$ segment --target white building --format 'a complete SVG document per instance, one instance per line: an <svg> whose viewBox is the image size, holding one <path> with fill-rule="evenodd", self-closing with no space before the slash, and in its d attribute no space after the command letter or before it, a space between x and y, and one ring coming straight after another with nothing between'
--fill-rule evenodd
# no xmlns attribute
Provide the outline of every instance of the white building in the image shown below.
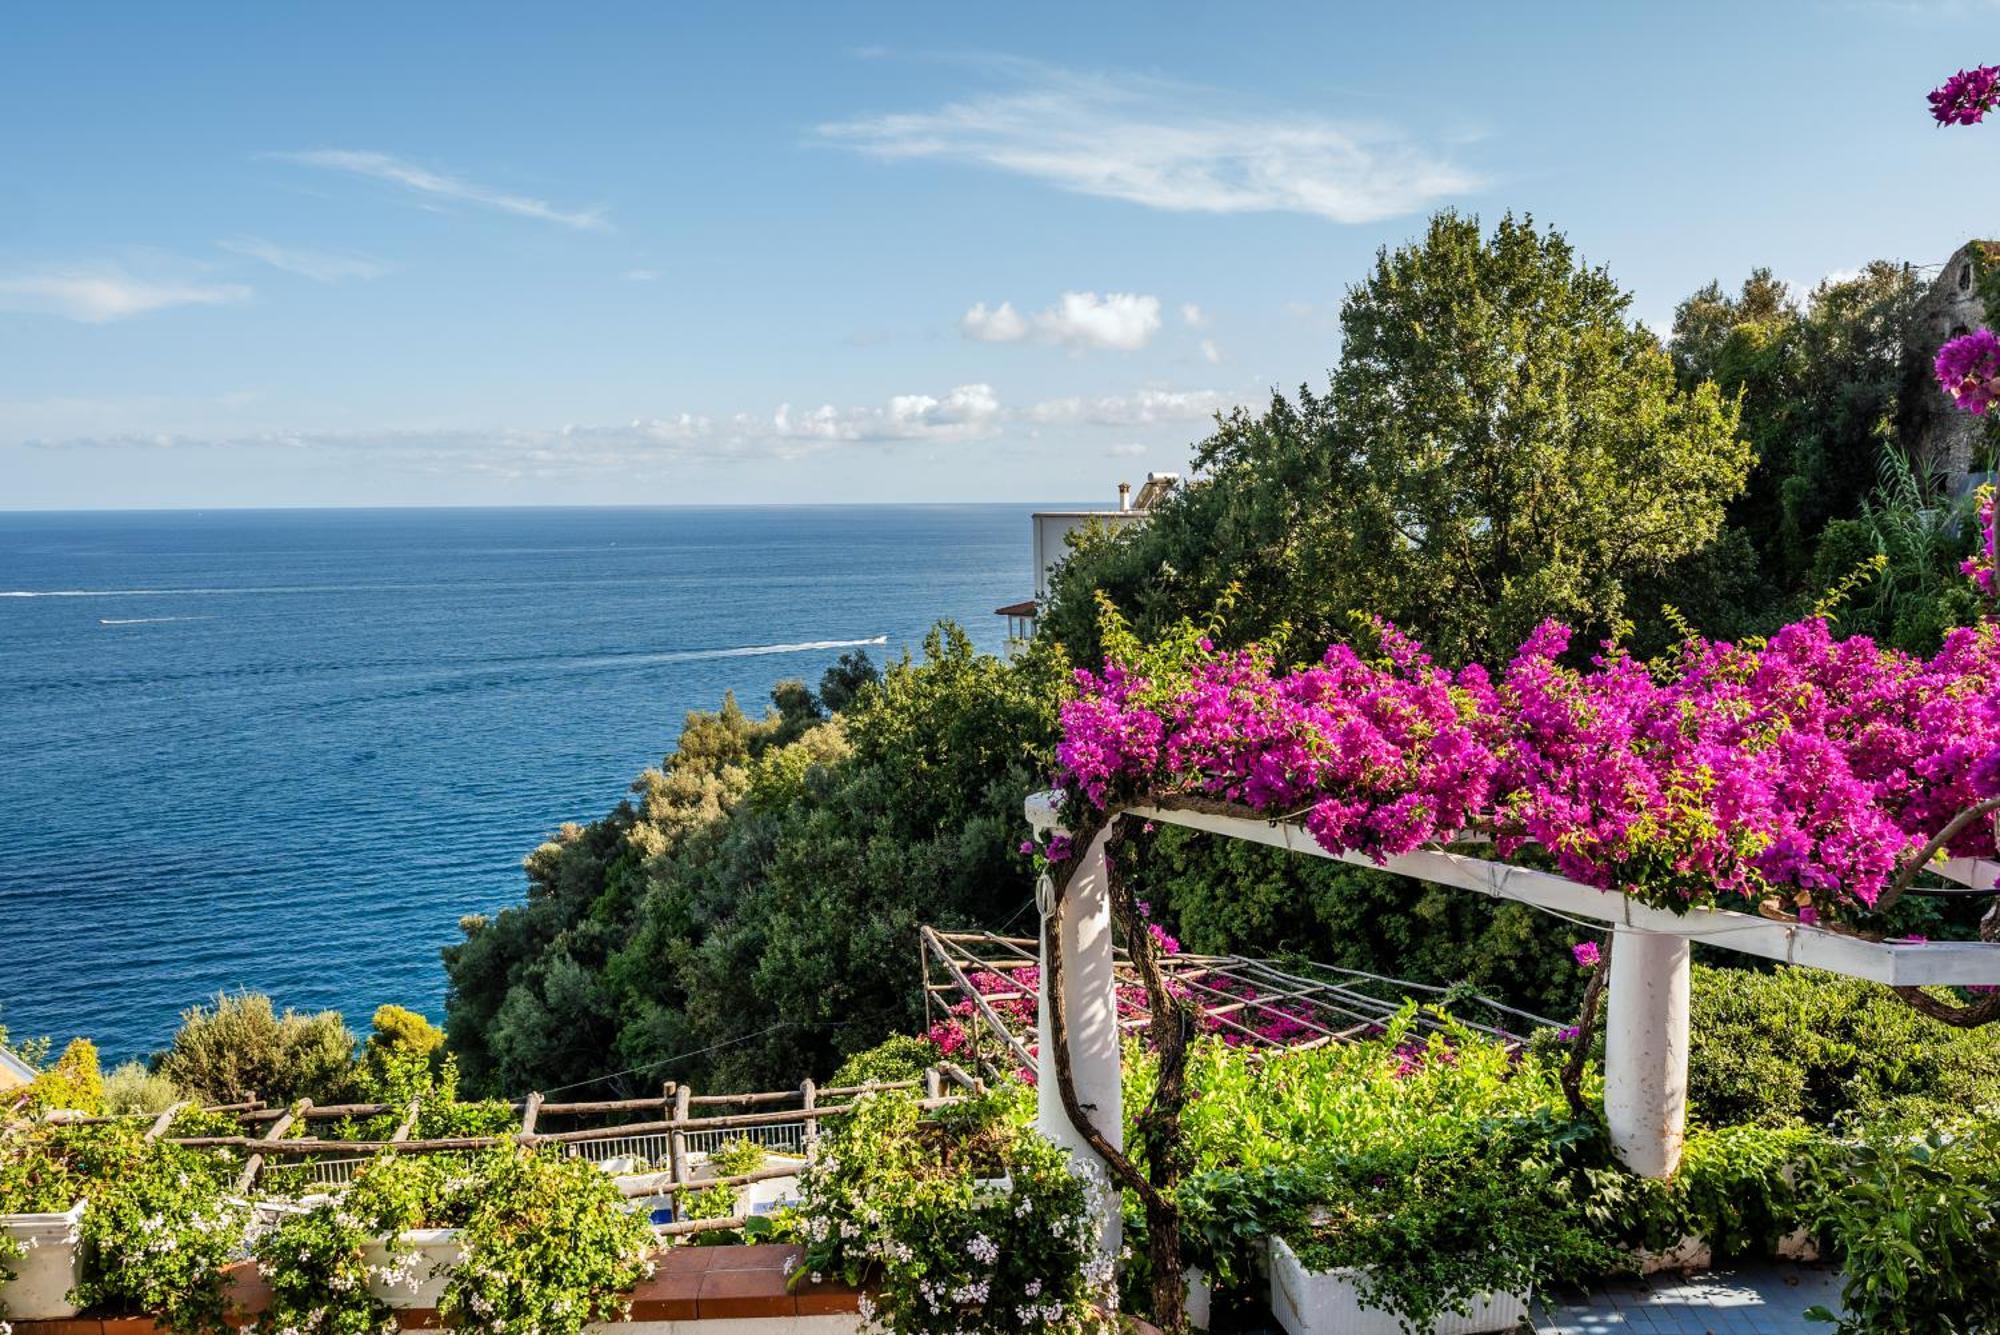
<svg viewBox="0 0 2000 1335"><path fill-rule="evenodd" d="M1113 509L1041 511L1031 514L1034 587L1032 598L996 609L996 614L1008 618L1010 640L1031 639L1038 610L1046 600L1051 572L1068 556L1070 535L1088 529L1093 523L1108 529L1144 521L1152 508L1165 498L1180 481L1178 473L1152 472L1135 495L1130 483L1119 483L1117 507Z"/></svg>

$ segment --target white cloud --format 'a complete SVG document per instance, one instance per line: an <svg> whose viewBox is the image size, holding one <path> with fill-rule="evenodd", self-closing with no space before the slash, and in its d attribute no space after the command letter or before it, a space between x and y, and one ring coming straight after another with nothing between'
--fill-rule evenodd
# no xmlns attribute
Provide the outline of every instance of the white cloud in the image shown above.
<svg viewBox="0 0 2000 1335"><path fill-rule="evenodd" d="M1212 339L1205 338L1200 341L1200 350L1203 357L1209 364L1220 364L1224 358L1217 342Z"/></svg>
<svg viewBox="0 0 2000 1335"><path fill-rule="evenodd" d="M882 114L820 124L819 139L888 161L927 160L972 164L1028 177L1068 191L1174 211L1222 213L1291 212L1360 224L1414 212L1483 185L1481 178L1392 127L1298 113L1243 112L1221 105L1212 90L1129 76L1089 76L1017 61L1002 63L1025 84L1018 90L977 95L925 111Z"/></svg>
<svg viewBox="0 0 2000 1335"><path fill-rule="evenodd" d="M940 398L924 394L894 395L884 407L839 409L830 404L799 412L787 404L781 405L769 421L772 436L779 441L814 441L826 443L863 443L909 441L954 441L984 437L998 428L1002 408L992 387L983 383L957 386ZM759 425L755 418L738 417L737 426L753 433Z"/></svg>
<svg viewBox="0 0 2000 1335"><path fill-rule="evenodd" d="M977 303L967 311L960 321L960 327L965 336L979 341L994 342L1012 342L1024 338L1028 331L1027 324L1007 301L990 311L984 302Z"/></svg>
<svg viewBox="0 0 2000 1335"><path fill-rule="evenodd" d="M546 201L486 186L442 172L435 171L380 152L338 148L269 154L279 160L386 181L434 199L448 199L581 230L610 230L603 209L564 210Z"/></svg>
<svg viewBox="0 0 2000 1335"><path fill-rule="evenodd" d="M1067 397L1034 404L1027 412L1028 420L1044 424L1081 424L1112 427L1204 421L1243 402L1239 397L1214 390L1173 390L1148 387L1130 394L1095 398Z"/></svg>
<svg viewBox="0 0 2000 1335"><path fill-rule="evenodd" d="M1131 351L1144 347L1161 325L1158 297L1112 292L1101 298L1093 292L1067 292L1062 294L1057 306L1036 316L1036 328L1049 340L1074 348L1099 348Z"/></svg>
<svg viewBox="0 0 2000 1335"><path fill-rule="evenodd" d="M685 462L797 459L831 449L905 444L954 444L997 436L1009 419L991 385L967 383L938 394L898 394L879 406L795 408L787 403L767 414L746 412L720 417L684 413L603 424L570 424L555 428L390 428L372 431L199 429L161 430L111 422L106 414L95 414L86 434L25 436L20 443L48 450L131 449L229 450L255 453L281 450L379 457L384 464L446 472L496 473L508 476L564 476ZM144 405L143 417L158 421L156 405Z"/></svg>
<svg viewBox="0 0 2000 1335"><path fill-rule="evenodd" d="M1111 445L1105 451L1106 455L1115 458L1131 458L1143 456L1148 450L1147 446L1138 442L1124 442Z"/></svg>
<svg viewBox="0 0 2000 1335"><path fill-rule="evenodd" d="M283 247L262 238L246 236L228 239L219 243L223 249L258 260L275 268L322 283L335 283L351 279L374 279L390 272L390 265L365 256Z"/></svg>
<svg viewBox="0 0 2000 1335"><path fill-rule="evenodd" d="M626 281L639 282L653 282L659 280L661 274L657 270L641 268L625 270L621 277Z"/></svg>
<svg viewBox="0 0 2000 1335"><path fill-rule="evenodd" d="M1199 305L1194 303L1185 303L1180 307L1181 318L1186 325L1192 328L1198 328L1204 325L1206 318L1204 313Z"/></svg>
<svg viewBox="0 0 2000 1335"><path fill-rule="evenodd" d="M960 320L960 329L967 337L986 342L1015 342L1028 337L1031 332L1041 340L1077 351L1088 349L1136 350L1145 346L1161 326L1161 304L1158 297L1124 293L1064 292L1056 304L1026 320L1005 300L990 310L983 301L972 306Z"/></svg>
<svg viewBox="0 0 2000 1335"><path fill-rule="evenodd" d="M158 279L135 276L117 264L54 268L0 277L0 310L50 314L85 323L106 323L176 306L229 304L249 300L253 289L240 284L183 279Z"/></svg>

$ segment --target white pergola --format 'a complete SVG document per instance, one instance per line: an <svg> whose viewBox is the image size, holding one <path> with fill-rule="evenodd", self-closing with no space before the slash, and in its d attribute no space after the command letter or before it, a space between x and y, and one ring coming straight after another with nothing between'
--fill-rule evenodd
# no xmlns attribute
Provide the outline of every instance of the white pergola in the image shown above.
<svg viewBox="0 0 2000 1335"><path fill-rule="evenodd" d="M1898 987L2000 985L2000 942L1875 943L1824 928L1721 909L1694 909L1677 914L1547 872L1442 849L1423 849L1379 862L1362 854L1329 854L1297 823L1137 805L1125 817L1176 825L1519 902L1609 928L1615 933L1603 1019L1605 1038L1604 1107L1613 1149L1626 1168L1645 1177L1668 1177L1678 1164L1684 1136L1689 1046L1690 947L1694 941ZM1121 1056L1114 987L1114 948L1105 858L1108 825L1079 856L1055 924L1063 953L1070 1064L1076 1091L1098 1132L1114 1147L1122 1146ZM1071 1123L1061 1102L1053 1066L1047 960L1043 958L1038 1039L1038 1130L1093 1163L1098 1157ZM1964 887L1994 889L2000 863L1957 859L1934 864L1932 870ZM1025 804L1029 822L1043 836L1060 833L1057 793L1041 793ZM1102 1244L1112 1256L1119 1250L1119 1221L1115 1198L1100 1216ZM1052 896L1046 878L1038 893L1045 956Z"/></svg>

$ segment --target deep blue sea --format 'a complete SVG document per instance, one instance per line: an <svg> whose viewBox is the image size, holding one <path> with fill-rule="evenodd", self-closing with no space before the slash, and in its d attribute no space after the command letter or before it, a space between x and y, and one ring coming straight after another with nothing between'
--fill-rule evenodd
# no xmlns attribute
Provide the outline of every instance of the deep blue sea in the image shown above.
<svg viewBox="0 0 2000 1335"><path fill-rule="evenodd" d="M438 956L463 914L492 911L523 896L522 858L561 823L608 811L638 772L670 751L686 710L714 707L727 689L760 713L771 685L788 676L814 681L850 645L878 658L913 649L936 619L956 618L983 649L999 649L1005 624L991 610L1032 592L1027 505L749 509L265 511L0 515L0 1021L18 1037L92 1035L113 1059L163 1046L182 1009L223 989L256 988L295 1008L338 1008L359 1028L383 1001L440 1013L444 979Z"/></svg>

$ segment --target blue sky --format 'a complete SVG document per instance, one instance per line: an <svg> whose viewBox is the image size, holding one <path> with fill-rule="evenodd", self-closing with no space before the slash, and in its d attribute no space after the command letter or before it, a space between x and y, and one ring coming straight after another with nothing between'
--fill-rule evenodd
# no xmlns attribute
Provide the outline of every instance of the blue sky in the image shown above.
<svg viewBox="0 0 2000 1335"><path fill-rule="evenodd" d="M1379 247L1411 237L1434 208L1533 212L1635 292L1635 313L1662 327L1687 291L1765 263L1802 287L1880 256L1934 264L2000 212L2000 126L1938 131L1925 117L1924 92L1961 65L2000 59L2000 6L1940 3L1427 6L1011 5L12 5L0 20L0 507L1034 500L1094 496L1149 469L1181 468L1212 411L1322 377L1337 355L1336 305Z"/></svg>

